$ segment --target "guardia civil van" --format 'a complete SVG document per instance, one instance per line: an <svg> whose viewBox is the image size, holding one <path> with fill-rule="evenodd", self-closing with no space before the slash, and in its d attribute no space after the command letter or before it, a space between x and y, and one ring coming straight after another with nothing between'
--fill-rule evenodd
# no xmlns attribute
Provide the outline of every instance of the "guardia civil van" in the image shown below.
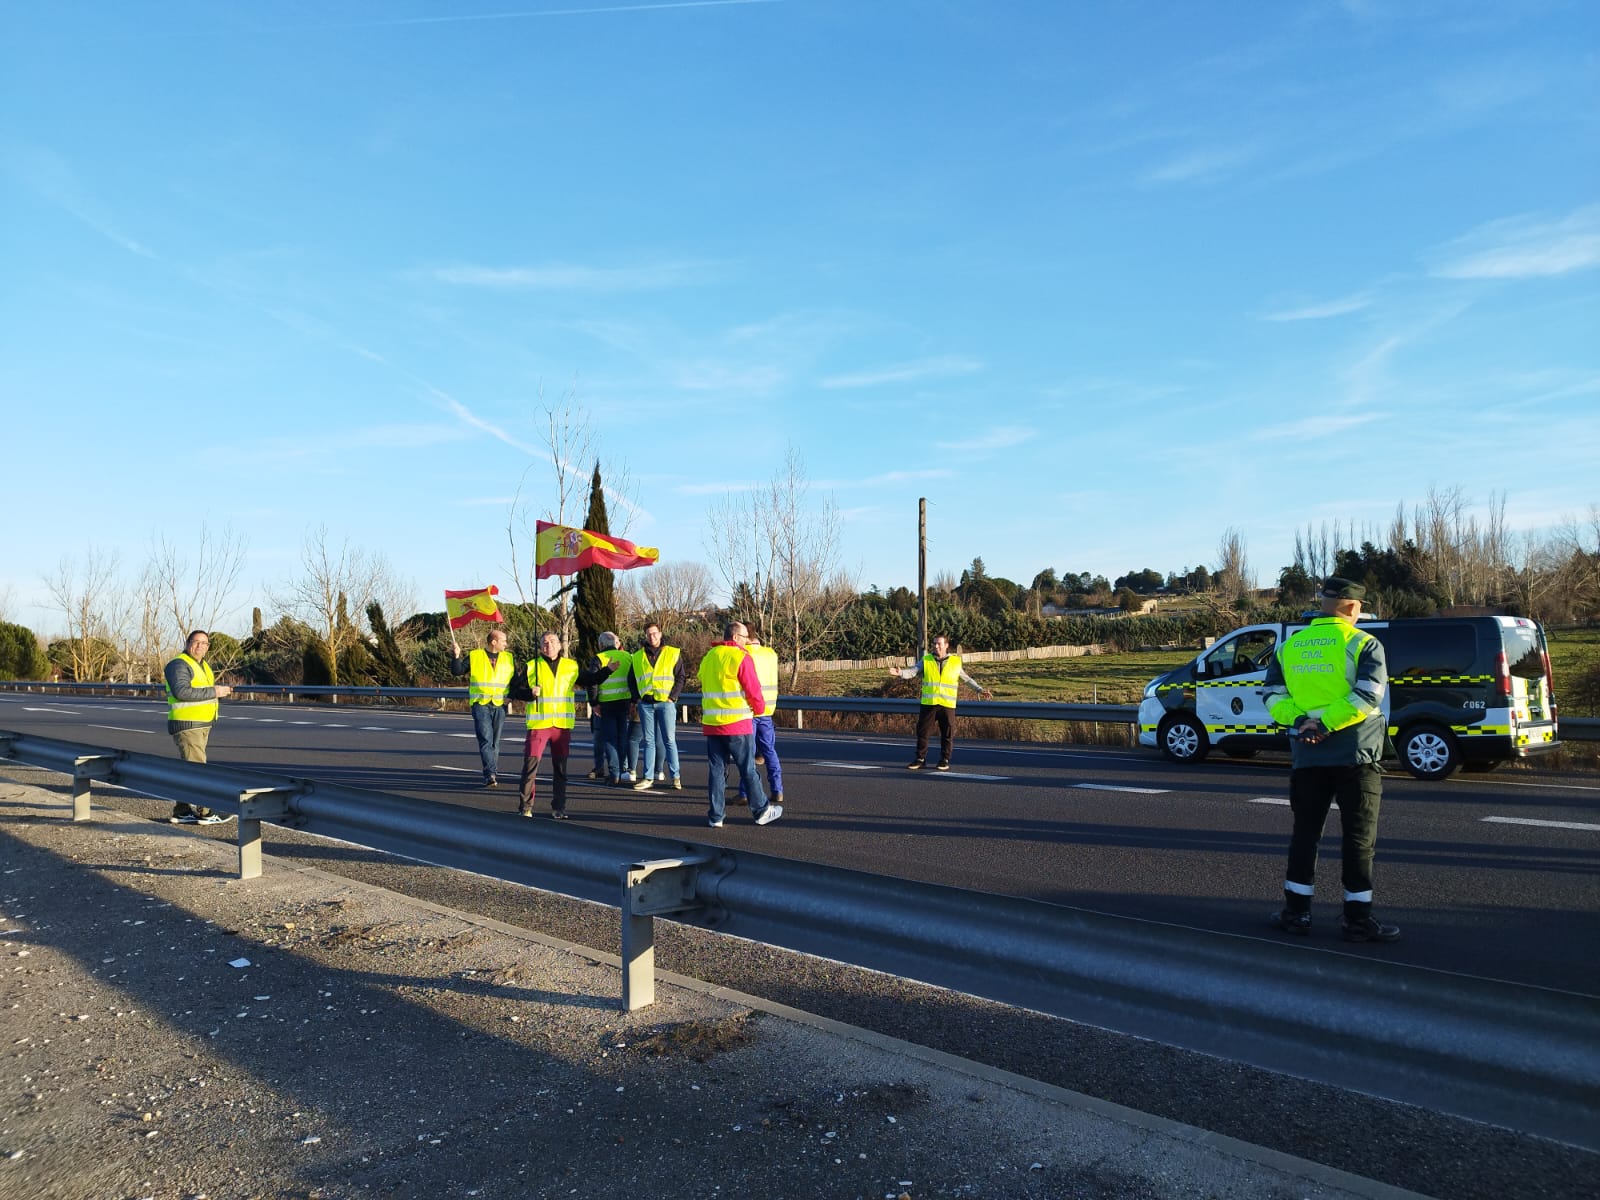
<svg viewBox="0 0 1600 1200"><path fill-rule="evenodd" d="M1388 729L1386 751L1418 779L1442 780L1458 769L1486 771L1506 761L1548 751L1557 747L1557 712L1544 629L1533 620L1500 615L1359 621L1385 646L1390 683L1383 703ZM1287 732L1274 724L1263 700L1266 669L1281 640L1307 624L1308 620L1250 625L1232 632L1185 664L1149 682L1139 708L1139 744L1158 748L1171 761L1185 763L1203 760L1213 748L1233 757L1250 757L1262 749L1288 750Z"/></svg>

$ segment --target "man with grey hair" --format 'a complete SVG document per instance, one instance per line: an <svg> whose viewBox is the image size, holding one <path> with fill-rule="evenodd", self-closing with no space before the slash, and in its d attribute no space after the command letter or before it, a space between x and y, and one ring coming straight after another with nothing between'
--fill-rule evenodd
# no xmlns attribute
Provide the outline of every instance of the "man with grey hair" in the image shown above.
<svg viewBox="0 0 1600 1200"><path fill-rule="evenodd" d="M737 766L741 787L748 793L751 814L758 826L768 824L782 817L783 805L769 801L754 765L753 718L765 712L765 700L756 667L746 651L748 632L742 621L730 620L724 627L724 641L712 645L700 662L698 676L701 690L702 722L708 762L708 826L721 829L725 821L726 771L730 762Z"/></svg>
<svg viewBox="0 0 1600 1200"><path fill-rule="evenodd" d="M633 656L622 650L618 634L607 630L598 636L598 659L601 665L611 667L612 671L598 687L599 718L597 736L602 740L606 781L613 785L631 785L634 781L634 768L640 746L640 735L636 721L632 717L633 675Z"/></svg>
<svg viewBox="0 0 1600 1200"><path fill-rule="evenodd" d="M1322 614L1284 640L1275 652L1263 681L1265 705L1277 724L1291 727L1292 753L1290 796L1293 824L1284 883L1284 905L1272 918L1284 933L1310 934L1314 875L1322 833L1331 805L1339 805L1342 834L1343 918L1340 932L1345 941L1387 943L1400 939L1399 927L1380 923L1373 915L1373 866L1382 784L1380 765L1387 724L1383 706L1388 680L1385 650L1376 637L1357 626L1366 587L1344 578L1329 577L1320 590Z"/></svg>

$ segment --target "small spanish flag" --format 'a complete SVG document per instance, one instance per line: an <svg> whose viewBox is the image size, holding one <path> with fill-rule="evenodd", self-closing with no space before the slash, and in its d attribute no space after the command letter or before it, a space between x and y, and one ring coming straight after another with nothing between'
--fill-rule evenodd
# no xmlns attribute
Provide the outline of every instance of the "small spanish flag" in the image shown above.
<svg viewBox="0 0 1600 1200"><path fill-rule="evenodd" d="M491 585L485 588L455 591L445 590L446 606L449 626L453 630L459 629L474 621L479 620L502 624L504 619L498 608L494 598L498 593L497 587Z"/></svg>
<svg viewBox="0 0 1600 1200"><path fill-rule="evenodd" d="M569 575L587 567L598 566L618 570L654 565L660 556L657 548L639 547L629 541L585 530L538 521L537 526L536 563L536 578L543 579L556 575Z"/></svg>

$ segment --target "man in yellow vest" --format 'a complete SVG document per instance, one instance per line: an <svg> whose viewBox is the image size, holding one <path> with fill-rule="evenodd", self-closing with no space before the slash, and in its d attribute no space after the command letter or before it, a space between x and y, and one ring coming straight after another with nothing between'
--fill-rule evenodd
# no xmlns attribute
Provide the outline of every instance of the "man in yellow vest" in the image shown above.
<svg viewBox="0 0 1600 1200"><path fill-rule="evenodd" d="M709 771L708 785L709 797L708 826L721 829L725 815L726 770L731 761L738 769L741 787L748 792L753 819L758 826L770 823L782 817L782 805L768 801L753 763L754 751L753 718L766 712L756 667L745 649L749 631L741 621L729 621L724 628L724 641L712 645L700 662L698 674L701 691L702 721Z"/></svg>
<svg viewBox="0 0 1600 1200"><path fill-rule="evenodd" d="M631 680L634 657L623 649L617 633L606 631L598 635L598 662L613 669L598 689L599 719L596 734L603 742L603 758L606 781L613 786L632 785L640 744L640 731L632 715L633 691Z"/></svg>
<svg viewBox="0 0 1600 1200"><path fill-rule="evenodd" d="M572 730L575 722L576 688L602 683L615 669L606 663L582 671L574 660L563 656L560 636L548 631L540 637L540 654L528 663L510 691L511 698L527 701L526 739L519 794L519 813L525 817L533 817L536 775L545 749L550 749L552 761L552 818L566 819L567 768Z"/></svg>
<svg viewBox="0 0 1600 1200"><path fill-rule="evenodd" d="M941 771L949 770L953 744L953 716L960 684L965 682L987 700L993 695L963 670L961 655L950 652L950 640L941 633L932 639L932 653L925 655L919 667L889 668L890 675L898 678L922 680L921 702L917 721L915 758L906 766L912 771L923 769L932 728L937 723L940 733L941 756L934 769Z"/></svg>
<svg viewBox="0 0 1600 1200"><path fill-rule="evenodd" d="M763 696L765 714L752 718L756 766L764 766L772 801L781 804L783 800L782 770L775 742L775 727L773 718L779 695L779 664L776 651L762 643L756 630L752 629L747 641L746 650L755 665ZM748 804L746 789L741 785L739 792L739 803Z"/></svg>
<svg viewBox="0 0 1600 1200"><path fill-rule="evenodd" d="M1379 765L1387 726L1383 706L1388 680L1385 650L1377 638L1357 625L1366 588L1343 578L1329 577L1321 588L1322 615L1281 642L1263 680L1265 704L1276 723L1291 727L1292 753L1290 796L1293 824L1284 885L1284 907L1274 914L1273 922L1286 933L1310 934L1313 884L1319 844L1330 807L1337 802L1341 815L1344 900L1341 932L1347 942L1394 942L1401 936L1398 926L1381 924L1373 915L1373 868L1382 779Z"/></svg>
<svg viewBox="0 0 1600 1200"><path fill-rule="evenodd" d="M469 703L483 771L484 787L498 787L497 774L500 742L508 709L509 690L515 671L515 658L507 649L507 638L503 629L495 628L486 636L487 649L475 649L464 656L452 630L452 648L454 655L449 666L453 675L467 675L469 682Z"/></svg>
<svg viewBox="0 0 1600 1200"><path fill-rule="evenodd" d="M184 651L166 664L164 675L168 708L168 729L183 761L205 763L210 732L218 716L218 701L232 694L231 686L217 684L207 657L210 643L208 632L197 630L188 635ZM220 824L232 816L219 815L204 807L177 802L170 819L175 824Z"/></svg>
<svg viewBox="0 0 1600 1200"><path fill-rule="evenodd" d="M649 790L655 782L665 782L669 771L672 789L682 790L679 757L675 738L676 708L684 681L684 664L679 648L665 645L659 625L653 622L645 628L645 646L634 655L630 684L639 715L639 724L643 737L643 772L633 790Z"/></svg>

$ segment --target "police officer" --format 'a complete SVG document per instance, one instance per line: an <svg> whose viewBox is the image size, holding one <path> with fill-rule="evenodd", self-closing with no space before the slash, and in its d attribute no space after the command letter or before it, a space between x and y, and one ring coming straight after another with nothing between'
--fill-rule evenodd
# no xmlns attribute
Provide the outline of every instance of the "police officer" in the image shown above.
<svg viewBox="0 0 1600 1200"><path fill-rule="evenodd" d="M1287 933L1308 935L1318 846L1331 804L1337 803L1341 814L1344 899L1342 937L1351 942L1394 942L1401 936L1398 926L1381 924L1372 914L1372 875L1381 792L1380 760L1387 725L1382 705L1389 678L1382 643L1356 625L1366 588L1344 578L1325 579L1320 594L1323 615L1283 641L1269 665L1264 682L1266 707L1277 724L1291 727L1293 755L1289 794L1293 823L1284 888L1284 907L1273 916L1274 924Z"/></svg>

